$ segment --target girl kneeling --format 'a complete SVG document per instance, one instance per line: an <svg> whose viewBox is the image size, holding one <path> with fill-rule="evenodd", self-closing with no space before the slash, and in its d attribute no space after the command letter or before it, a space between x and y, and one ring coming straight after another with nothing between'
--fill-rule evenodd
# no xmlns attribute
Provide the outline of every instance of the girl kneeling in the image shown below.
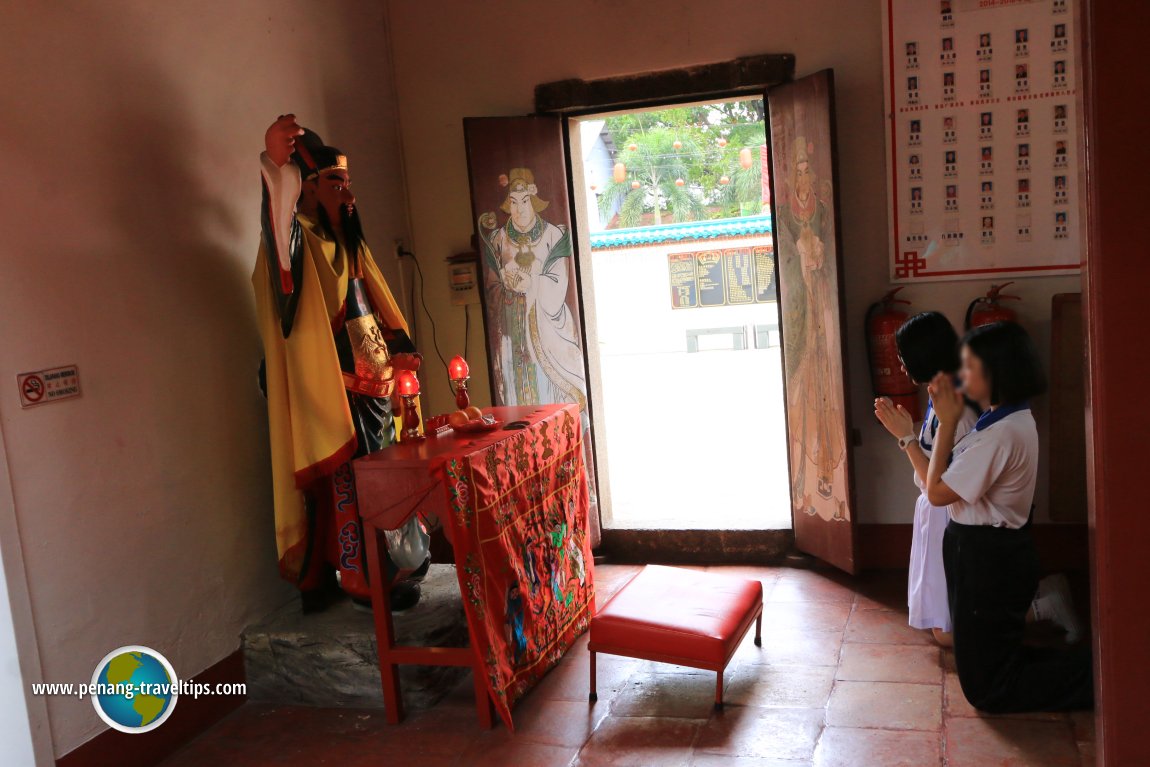
<svg viewBox="0 0 1150 767"><path fill-rule="evenodd" d="M1092 704L1092 663L1088 645L1061 652L1027 647L1022 644L1026 614L1038 584L1039 564L1029 527L1038 464L1038 436L1027 400L1045 391L1045 379L1032 342L1021 327L1013 323L997 323L972 330L963 341L961 379L965 396L979 403L983 412L971 433L952 448L956 428L967 406L949 375L939 374L928 388L940 423L924 489L931 504L949 507L950 520L944 533L943 550L958 676L965 696L978 709L989 712L1049 711L1089 708Z"/></svg>

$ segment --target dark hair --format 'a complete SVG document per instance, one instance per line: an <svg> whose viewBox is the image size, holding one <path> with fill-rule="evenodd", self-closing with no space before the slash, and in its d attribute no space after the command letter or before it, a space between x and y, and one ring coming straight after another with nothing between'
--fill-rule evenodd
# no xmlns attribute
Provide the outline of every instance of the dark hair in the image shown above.
<svg viewBox="0 0 1150 767"><path fill-rule="evenodd" d="M958 337L949 320L942 313L932 311L918 314L911 317L896 331L895 338L899 353L909 376L917 383L929 383L938 372L954 373L960 365Z"/></svg>
<svg viewBox="0 0 1150 767"><path fill-rule="evenodd" d="M1015 322L1001 321L969 330L962 342L983 364L984 373L990 382L990 405L1019 404L1046 391L1047 383L1034 343L1024 329Z"/></svg>
<svg viewBox="0 0 1150 767"><path fill-rule="evenodd" d="M360 256L362 246L366 244L358 208L354 208L349 212L345 206L341 205L339 209L344 242L353 271L358 271L357 263ZM332 242L339 242L330 218L323 206L317 204L316 218L319 225L322 230Z"/></svg>

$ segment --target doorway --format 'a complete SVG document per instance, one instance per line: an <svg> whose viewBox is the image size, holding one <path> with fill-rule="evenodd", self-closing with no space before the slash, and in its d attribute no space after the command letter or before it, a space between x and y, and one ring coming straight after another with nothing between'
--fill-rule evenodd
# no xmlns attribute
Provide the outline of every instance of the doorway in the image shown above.
<svg viewBox="0 0 1150 767"><path fill-rule="evenodd" d="M581 274L580 287L586 325L589 398L595 403L594 441L597 458L602 522L605 530L790 530L791 516L785 401L764 105L763 98L734 98L569 118L568 131Z"/></svg>
<svg viewBox="0 0 1150 767"><path fill-rule="evenodd" d="M480 274L494 405L579 402L591 492L592 541L598 541L600 515L607 521L598 551L619 561L714 562L762 561L796 548L852 573L858 568L844 357L845 318L834 121L834 73L825 70L794 80L792 56L763 56L691 69L688 89L681 71L598 81L563 81L537 86L534 115L464 118L476 240L482 251ZM717 428L747 423L748 415L729 407L731 385L708 364L699 374L674 377L658 366L635 366L623 379L634 399L610 415L600 399L604 368L596 294L595 251L586 219L589 209L613 245L658 245L625 240L654 232L685 249L662 254L661 279L636 283L657 286L658 313L636 301L618 313L627 326L645 330L647 340L674 327L665 316L718 311L725 306L776 302L774 322L680 327L687 354L711 356L780 348L785 429L780 431L789 472L776 504L789 501L790 528L724 526L713 521L729 497L721 493L733 485L740 500L765 493L763 462L733 470L729 446L715 436ZM756 139L741 146L722 134L721 119L704 117L695 124L704 137L663 137L671 146L652 153L671 157L690 148L689 140L730 149L741 170L753 172L755 147L759 149L759 184L763 183L762 162L769 161L770 216L763 215L765 195L738 200L724 217L722 192L707 195L705 175L694 198L686 163L673 164L674 175L660 175L645 212L646 195L626 197L643 178L628 178L626 166L605 147L612 182L626 187L600 207L584 164L581 123L622 113L643 114L674 108L708 112L738 101L756 103L766 96L766 124L743 120ZM642 504L649 507L657 485L677 500L676 484L690 482L702 490L689 527L651 527L647 520L622 528L597 497L612 498L612 483L622 477L643 492ZM649 428L637 453L659 451L663 461L638 466L612 459L607 427L631 421ZM724 237L770 234L769 241L742 247L713 247ZM737 186L718 162L709 175L712 185ZM671 393L671 404L651 414L651 391ZM623 149L641 156L643 143L624 137ZM606 226L619 213L639 226ZM621 278L606 287L628 291L635 286ZM687 461L684 446L706 445ZM683 133L689 120L668 124ZM768 389L758 385L756 409ZM642 137L648 126L634 121Z"/></svg>

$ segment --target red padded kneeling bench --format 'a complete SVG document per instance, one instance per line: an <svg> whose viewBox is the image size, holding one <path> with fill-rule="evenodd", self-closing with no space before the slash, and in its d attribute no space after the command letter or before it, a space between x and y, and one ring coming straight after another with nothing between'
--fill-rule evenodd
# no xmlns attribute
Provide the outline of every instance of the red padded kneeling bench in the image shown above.
<svg viewBox="0 0 1150 767"><path fill-rule="evenodd" d="M600 652L717 671L715 707L722 707L723 671L753 622L756 627L755 644L761 646L762 586L760 581L678 568L649 565L617 593L590 622L590 701L596 701L596 654Z"/></svg>

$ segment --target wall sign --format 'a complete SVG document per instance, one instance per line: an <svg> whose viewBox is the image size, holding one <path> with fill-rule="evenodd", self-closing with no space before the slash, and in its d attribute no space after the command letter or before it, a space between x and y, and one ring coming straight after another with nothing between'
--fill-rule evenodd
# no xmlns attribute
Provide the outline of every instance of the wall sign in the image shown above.
<svg viewBox="0 0 1150 767"><path fill-rule="evenodd" d="M771 246L755 246L730 249L668 254L668 271L672 309L739 305L777 301L773 253Z"/></svg>
<svg viewBox="0 0 1150 767"><path fill-rule="evenodd" d="M891 279L896 282L1078 273L1082 259L1079 225L1083 218L1079 192L1083 170L1078 138L1080 100L1076 14L1071 0L886 0L884 29L892 240Z"/></svg>
<svg viewBox="0 0 1150 767"><path fill-rule="evenodd" d="M25 408L80 396L81 392L77 367L74 365L18 374L17 381L21 407Z"/></svg>

